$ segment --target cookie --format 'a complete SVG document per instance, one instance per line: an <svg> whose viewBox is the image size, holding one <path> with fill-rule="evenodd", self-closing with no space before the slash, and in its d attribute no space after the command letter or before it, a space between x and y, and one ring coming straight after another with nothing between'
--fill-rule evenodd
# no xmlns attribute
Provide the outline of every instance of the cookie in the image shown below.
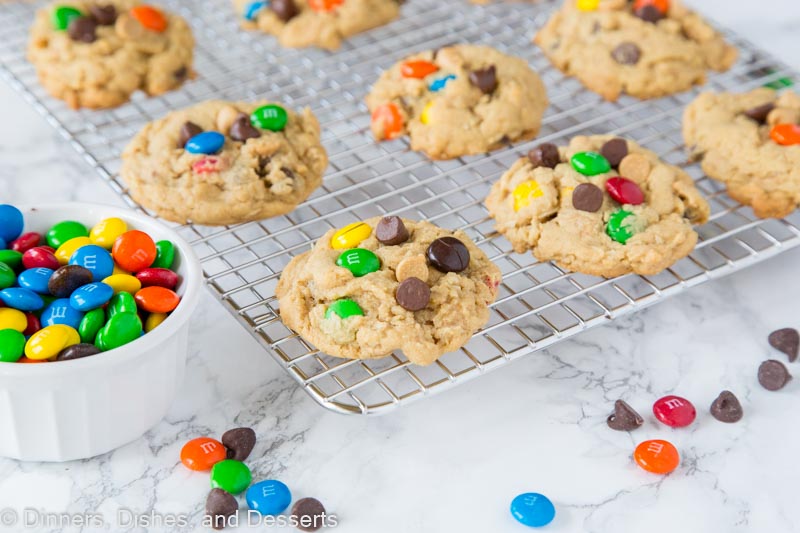
<svg viewBox="0 0 800 533"><path fill-rule="evenodd" d="M424 151L432 159L448 159L470 154L480 154L500 147L510 142L534 137L540 129L542 115L548 103L544 84L524 60L504 54L490 47L473 45L454 45L409 56L397 63L381 75L365 99L372 115L371 128L377 140L393 139L406 134L410 136L412 149Z"/></svg>
<svg viewBox="0 0 800 533"><path fill-rule="evenodd" d="M497 231L505 236L519 253L531 249L540 261L552 260L565 269L596 276L613 277L633 272L644 275L656 274L690 253L699 239L691 225L705 223L711 210L695 187L691 178L679 168L662 162L655 154L631 141L604 135L574 137L567 147L558 148L549 144L533 149L527 158L519 159L493 186L486 200L489 213L495 220Z"/></svg>
<svg viewBox="0 0 800 533"><path fill-rule="evenodd" d="M287 213L304 200L319 186L327 163L327 153L320 143L320 127L316 118L307 108L298 114L277 104L262 102L253 103L216 101L207 101L185 109L171 112L163 118L147 124L124 150L120 174L134 199L163 218L182 223L191 221L199 224L222 225L262 219Z"/></svg>
<svg viewBox="0 0 800 533"><path fill-rule="evenodd" d="M746 93L704 93L697 98L684 110L683 131L685 142L694 157L702 160L702 168L707 175L724 183L730 196L741 203L751 206L758 218L785 217L800 205L800 96L790 91L780 94L770 89L762 88Z"/></svg>
<svg viewBox="0 0 800 533"><path fill-rule="evenodd" d="M562 8L554 14L534 39L553 64L565 74L576 77L589 89L612 101L624 93L640 98L654 98L688 90L695 84L704 84L707 70L727 71L735 61L738 53L702 17L683 6L678 0L639 0L632 2L625 0L566 0Z"/></svg>
<svg viewBox="0 0 800 533"><path fill-rule="evenodd" d="M323 352L348 359L366 359L383 357L399 349L415 364L428 365L444 354L460 348L489 318L488 306L495 300L501 277L500 271L463 232L446 230L429 223L391 217L382 219L376 217L328 232L319 239L311 250L293 258L283 271L276 289L282 321Z"/></svg>
<svg viewBox="0 0 800 533"><path fill-rule="evenodd" d="M109 108L118 106L128 101L134 92L141 90L152 96L162 94L180 87L185 81L194 77L193 62L194 37L184 18L136 0L71 0L65 3L55 3L39 10L29 34L28 57L35 67L41 84L53 97L64 100L70 108Z"/></svg>
<svg viewBox="0 0 800 533"><path fill-rule="evenodd" d="M353 35L386 24L399 16L401 0L233 0L234 8L239 17L243 28L252 30L256 29L277 37L281 45L287 47L303 47L314 46L330 50L339 48L343 40Z"/></svg>

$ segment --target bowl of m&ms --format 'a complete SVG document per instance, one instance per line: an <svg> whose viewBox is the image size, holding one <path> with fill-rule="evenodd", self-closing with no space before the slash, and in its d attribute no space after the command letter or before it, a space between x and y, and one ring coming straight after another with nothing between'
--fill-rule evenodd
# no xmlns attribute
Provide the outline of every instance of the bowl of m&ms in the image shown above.
<svg viewBox="0 0 800 533"><path fill-rule="evenodd" d="M198 303L202 282L200 265L189 245L176 233L148 216L118 207L80 203L31 206L0 205L0 455L23 460L62 461L85 458L105 453L140 437L164 417L182 382L187 352L189 320Z"/></svg>

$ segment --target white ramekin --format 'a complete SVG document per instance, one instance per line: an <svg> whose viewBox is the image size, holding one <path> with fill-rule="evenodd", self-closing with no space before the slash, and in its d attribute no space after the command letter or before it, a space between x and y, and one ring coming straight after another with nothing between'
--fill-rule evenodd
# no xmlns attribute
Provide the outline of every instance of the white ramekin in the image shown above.
<svg viewBox="0 0 800 533"><path fill-rule="evenodd" d="M111 351L76 360L41 364L0 363L0 456L30 461L64 461L92 457L109 451L138 438L162 419L171 404L182 381L187 353L189 319L197 305L202 285L200 265L190 246L173 231L145 215L120 207L74 202L21 208L25 217L25 231L44 232L55 223L64 220L77 220L90 227L104 218L119 217L126 221L130 229L143 230L157 241L167 239L174 243L176 250L175 270L181 278L177 291L182 297L180 304L162 324L136 341Z"/></svg>

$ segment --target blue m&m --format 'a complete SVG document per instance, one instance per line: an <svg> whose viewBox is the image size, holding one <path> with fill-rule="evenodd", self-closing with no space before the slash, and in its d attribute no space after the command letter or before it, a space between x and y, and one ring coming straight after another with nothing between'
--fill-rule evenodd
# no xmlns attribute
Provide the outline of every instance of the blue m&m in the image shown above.
<svg viewBox="0 0 800 533"><path fill-rule="evenodd" d="M11 242L21 235L24 224L24 219L21 211L12 205L4 204L0 204L0 237L5 243L0 249L5 249L7 244Z"/></svg>
<svg viewBox="0 0 800 533"><path fill-rule="evenodd" d="M452 74L435 79L431 82L428 89L432 92L437 92L445 88L448 83L456 78L456 76Z"/></svg>
<svg viewBox="0 0 800 533"><path fill-rule="evenodd" d="M253 484L247 491L245 497L249 507L263 515L278 515L288 507L291 502L291 493L288 487L283 483L277 480L266 480Z"/></svg>
<svg viewBox="0 0 800 533"><path fill-rule="evenodd" d="M73 308L70 304L70 298L60 298L51 302L43 311L40 318L40 322L43 327L60 324L69 326L77 331L83 317L83 313Z"/></svg>
<svg viewBox="0 0 800 533"><path fill-rule="evenodd" d="M215 154L221 150L225 141L225 137L221 133L213 131L207 131L198 134L192 137L186 142L185 149L188 153L211 155Z"/></svg>
<svg viewBox="0 0 800 533"><path fill-rule="evenodd" d="M268 6L268 2L261 0L257 0L248 3L244 11L244 18L249 21L254 21L258 13L262 10Z"/></svg>
<svg viewBox="0 0 800 533"><path fill-rule="evenodd" d="M28 289L19 287L10 287L0 291L0 300L7 306L22 311L35 311L44 307L44 300L36 293Z"/></svg>
<svg viewBox="0 0 800 533"><path fill-rule="evenodd" d="M85 268L91 272L94 280L102 280L112 275L114 270L114 261L111 254L105 249L95 244L81 246L73 253L69 260L69 264L81 266Z"/></svg>
<svg viewBox="0 0 800 533"><path fill-rule="evenodd" d="M54 272L52 269L41 267L28 269L20 273L17 279L17 282L20 287L25 288L40 294L48 295L49 291L48 284L50 279Z"/></svg>
<svg viewBox="0 0 800 533"><path fill-rule="evenodd" d="M516 520L525 525L531 527L541 527L551 523L555 516L555 509L553 503L544 495L537 493L524 493L515 497L512 501L510 508L511 513Z"/></svg>
<svg viewBox="0 0 800 533"><path fill-rule="evenodd" d="M78 311L87 312L101 307L111 300L114 295L114 289L110 286L101 282L94 282L85 285L79 288L72 293L69 299L70 305Z"/></svg>

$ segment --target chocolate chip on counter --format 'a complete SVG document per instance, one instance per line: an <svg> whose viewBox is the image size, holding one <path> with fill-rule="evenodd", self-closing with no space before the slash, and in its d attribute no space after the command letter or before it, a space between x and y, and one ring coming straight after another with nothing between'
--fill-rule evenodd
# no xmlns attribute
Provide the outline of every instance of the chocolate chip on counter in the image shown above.
<svg viewBox="0 0 800 533"><path fill-rule="evenodd" d="M664 18L664 15L659 9L652 5L646 5L636 10L635 15L643 21L651 23L655 23Z"/></svg>
<svg viewBox="0 0 800 533"><path fill-rule="evenodd" d="M408 231L400 217L393 216L383 217L376 226L375 230L375 234L378 241L385 245L395 245L403 243L407 241L409 237Z"/></svg>
<svg viewBox="0 0 800 533"><path fill-rule="evenodd" d="M432 266L443 272L460 272L464 270L469 266L470 256L468 249L461 241L456 238L449 236L436 239L429 245L426 255Z"/></svg>
<svg viewBox="0 0 800 533"><path fill-rule="evenodd" d="M485 94L491 94L495 89L497 85L496 68L493 64L488 67L470 72L469 79L471 83Z"/></svg>
<svg viewBox="0 0 800 533"><path fill-rule="evenodd" d="M768 338L768 341L771 346L787 355L790 362L794 362L797 359L800 346L800 334L795 328L784 328L771 332Z"/></svg>
<svg viewBox="0 0 800 533"><path fill-rule="evenodd" d="M296 527L302 531L313 532L318 530L325 526L325 517L326 511L322 503L318 500L314 498L302 498L294 504L291 511L291 515L297 524Z"/></svg>
<svg viewBox="0 0 800 533"><path fill-rule="evenodd" d="M281 21L287 22L293 18L298 14L298 10L293 0L273 0L270 4L270 8Z"/></svg>
<svg viewBox="0 0 800 533"><path fill-rule="evenodd" d="M234 496L222 489L218 488L213 488L209 494L206 501L206 514L211 520L211 524L214 529L219 530L225 528L230 517L234 515L238 512L239 506Z"/></svg>
<svg viewBox="0 0 800 533"><path fill-rule="evenodd" d="M616 400L614 412L607 419L607 425L612 429L619 431L631 431L643 425L644 421L642 417L628 404L622 400Z"/></svg>
<svg viewBox="0 0 800 533"><path fill-rule="evenodd" d="M68 298L74 290L93 281L93 274L87 269L78 265L64 265L59 268L52 274L48 283L48 289L51 294L58 298Z"/></svg>
<svg viewBox="0 0 800 533"><path fill-rule="evenodd" d="M178 145L180 148L184 148L189 139L203 132L202 128L196 124L192 122L185 122L182 126L179 133L179 138Z"/></svg>
<svg viewBox="0 0 800 533"><path fill-rule="evenodd" d="M713 417L721 422L730 423L738 422L743 416L743 409L737 397L731 391L723 390L713 402L710 408L710 412Z"/></svg>
<svg viewBox="0 0 800 533"><path fill-rule="evenodd" d="M73 345L63 349L58 355L56 359L58 361L63 361L81 358L101 353L101 350L93 344L83 343Z"/></svg>
<svg viewBox="0 0 800 533"><path fill-rule="evenodd" d="M618 63L624 65L634 65L638 63L641 57L641 50L637 45L631 42L623 42L613 49L611 53L612 58Z"/></svg>
<svg viewBox="0 0 800 533"><path fill-rule="evenodd" d="M243 113L238 116L231 126L229 132L229 136L234 140L244 142L248 139L261 137L261 133L258 129L252 126L249 116Z"/></svg>
<svg viewBox="0 0 800 533"><path fill-rule="evenodd" d="M600 188L590 183L581 183L572 191L572 204L575 209L587 212L597 212L603 204L603 192Z"/></svg>
<svg viewBox="0 0 800 533"><path fill-rule="evenodd" d="M418 311L425 308L430 300L430 289L426 283L415 277L409 277L400 283L396 291L396 301L405 309L411 311Z"/></svg>
<svg viewBox="0 0 800 533"><path fill-rule="evenodd" d="M560 161L560 155L557 146L551 143L543 143L528 152L528 157L531 163L536 167L541 167L554 168Z"/></svg>
<svg viewBox="0 0 800 533"><path fill-rule="evenodd" d="M105 6L97 5L90 5L88 9L90 14L97 23L97 24L107 26L112 25L116 22L117 14L115 6L110 4Z"/></svg>
<svg viewBox="0 0 800 533"><path fill-rule="evenodd" d="M244 461L251 454L256 442L256 435L254 430L248 427L242 427L226 431L221 437L221 441L227 450L227 458L239 461Z"/></svg>
<svg viewBox="0 0 800 533"><path fill-rule="evenodd" d="M758 371L758 382L766 389L772 391L777 391L784 387L792 378L787 369L780 361L774 360L767 360L760 365Z"/></svg>
<svg viewBox="0 0 800 533"><path fill-rule="evenodd" d="M621 162L628 154L628 148L626 139L616 138L608 141L602 145L600 152L608 161L612 168L617 168Z"/></svg>
<svg viewBox="0 0 800 533"><path fill-rule="evenodd" d="M769 114L775 107L774 103L768 103L750 109L743 112L744 115L760 124L765 124Z"/></svg>
<svg viewBox="0 0 800 533"><path fill-rule="evenodd" d="M96 31L97 23L93 18L86 16L81 16L72 20L69 24L67 31L70 38L74 41L88 43L94 42L96 39Z"/></svg>

